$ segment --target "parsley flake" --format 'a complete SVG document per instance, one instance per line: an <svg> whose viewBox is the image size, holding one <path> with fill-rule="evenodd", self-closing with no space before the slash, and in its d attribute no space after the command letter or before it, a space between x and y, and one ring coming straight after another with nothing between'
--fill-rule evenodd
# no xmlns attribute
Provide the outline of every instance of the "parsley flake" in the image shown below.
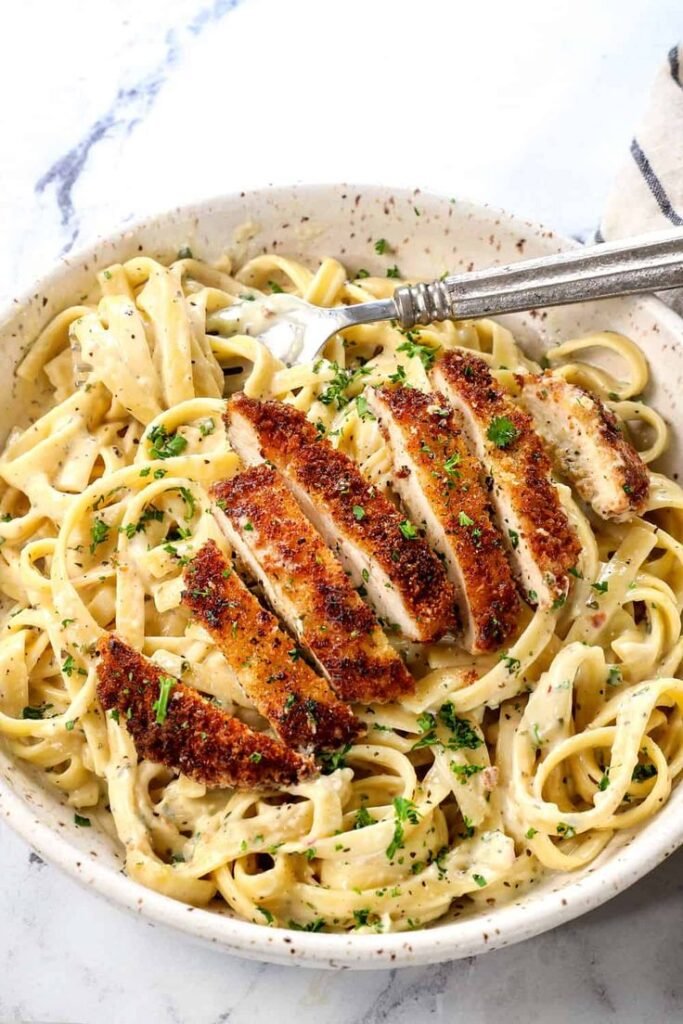
<svg viewBox="0 0 683 1024"><path fill-rule="evenodd" d="M151 444L150 453L153 458L162 460L181 455L187 446L187 440L176 432L169 433L163 425L157 425L149 432L148 439Z"/></svg>
<svg viewBox="0 0 683 1024"><path fill-rule="evenodd" d="M94 554L98 545L106 541L109 535L110 526L104 520L96 518L91 526L90 533L91 538L90 553Z"/></svg>
<svg viewBox="0 0 683 1024"><path fill-rule="evenodd" d="M407 519L399 523L399 529L403 537L408 540L412 540L417 538L418 534L416 527Z"/></svg>
<svg viewBox="0 0 683 1024"><path fill-rule="evenodd" d="M396 348L398 352L405 352L409 358L419 358L423 365L428 371L432 366L441 347L433 347L416 342L410 337ZM417 336L413 331L413 337Z"/></svg>
<svg viewBox="0 0 683 1024"><path fill-rule="evenodd" d="M153 703L152 707L155 712L155 720L157 724L164 724L168 713L168 704L172 689L176 683L176 679L171 676L159 675L159 692L157 700Z"/></svg>
<svg viewBox="0 0 683 1024"><path fill-rule="evenodd" d="M493 418L487 430L487 438L498 448L504 449L510 446L520 435L520 431L507 416Z"/></svg>

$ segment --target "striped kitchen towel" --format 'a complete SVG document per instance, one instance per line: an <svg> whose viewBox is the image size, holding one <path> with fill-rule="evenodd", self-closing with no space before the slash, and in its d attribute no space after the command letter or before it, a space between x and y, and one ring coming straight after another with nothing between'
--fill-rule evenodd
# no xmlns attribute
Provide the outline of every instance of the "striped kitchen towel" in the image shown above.
<svg viewBox="0 0 683 1024"><path fill-rule="evenodd" d="M672 48L655 81L648 110L631 144L629 157L616 179L608 199L600 228L596 235L596 240L610 240L673 226L683 226L683 44Z"/></svg>

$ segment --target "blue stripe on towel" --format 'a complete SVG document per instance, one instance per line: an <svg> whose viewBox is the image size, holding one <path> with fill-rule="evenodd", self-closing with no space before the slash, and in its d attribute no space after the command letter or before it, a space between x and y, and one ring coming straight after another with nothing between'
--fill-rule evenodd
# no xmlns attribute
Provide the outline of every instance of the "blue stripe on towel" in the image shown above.
<svg viewBox="0 0 683 1024"><path fill-rule="evenodd" d="M680 68L679 47L675 46L669 51L668 58L672 78L679 86L683 86L683 83L681 79Z"/></svg>
<svg viewBox="0 0 683 1024"><path fill-rule="evenodd" d="M632 139L631 148L631 153L641 173L660 209L672 224L683 227L683 218L675 210L661 182L653 170L646 156L640 147L636 139Z"/></svg>

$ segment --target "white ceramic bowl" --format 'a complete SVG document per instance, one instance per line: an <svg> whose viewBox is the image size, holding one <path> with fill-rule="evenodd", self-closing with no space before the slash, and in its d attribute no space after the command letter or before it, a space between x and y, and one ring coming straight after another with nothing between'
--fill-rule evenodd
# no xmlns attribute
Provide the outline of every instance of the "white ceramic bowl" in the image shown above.
<svg viewBox="0 0 683 1024"><path fill-rule="evenodd" d="M380 236L389 239L402 274L428 276L548 254L575 244L542 228L491 209L424 193L349 185L264 190L227 197L176 210L129 228L62 262L0 318L0 371L8 381L22 351L48 319L85 292L96 270L141 251L170 260L182 245L189 245L197 255L210 259L233 249L243 258L269 249L314 263L320 255L334 255L352 267L381 268L372 243ZM71 811L53 790L0 749L0 816L43 856L104 897L148 918L242 956L289 964L360 968L423 964L469 956L526 939L594 908L642 877L683 842L683 787L676 788L664 809L637 833L621 832L589 867L573 874L551 877L530 894L491 911L413 932L390 935L354 935L312 934L262 927L236 919L226 913L195 909L139 886L121 873L122 859L114 842L101 832L76 828ZM678 400L683 372L682 321L657 299L617 300L507 318L518 336L534 349L596 328L621 330L639 343L649 357L654 380L648 398L671 421L677 438L683 437L683 408ZM11 394L4 393L0 417L0 441L15 423L25 423L29 395L15 379ZM678 445L672 446L665 468L672 473L680 463ZM249 239L239 230L247 221L254 226Z"/></svg>

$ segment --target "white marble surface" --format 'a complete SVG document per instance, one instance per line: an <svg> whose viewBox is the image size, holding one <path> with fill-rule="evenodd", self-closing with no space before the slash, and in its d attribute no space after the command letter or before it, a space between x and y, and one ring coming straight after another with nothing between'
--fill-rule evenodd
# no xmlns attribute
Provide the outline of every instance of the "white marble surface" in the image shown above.
<svg viewBox="0 0 683 1024"><path fill-rule="evenodd" d="M680 0L517 0L419 0L97 0L26 0L4 6L0 45L0 227L0 298L4 303L64 252L135 216L219 192L276 182L349 180L418 185L509 207L583 239L596 225L604 197L646 101L648 82L681 30ZM253 1022L371 1024L435 1021L516 1021L673 1020L683 1016L681 854L607 906L553 933L481 959L424 969L354 975L295 971L243 962L197 946L109 907L36 858L3 826L0 830L0 1021L144 1022Z"/></svg>

